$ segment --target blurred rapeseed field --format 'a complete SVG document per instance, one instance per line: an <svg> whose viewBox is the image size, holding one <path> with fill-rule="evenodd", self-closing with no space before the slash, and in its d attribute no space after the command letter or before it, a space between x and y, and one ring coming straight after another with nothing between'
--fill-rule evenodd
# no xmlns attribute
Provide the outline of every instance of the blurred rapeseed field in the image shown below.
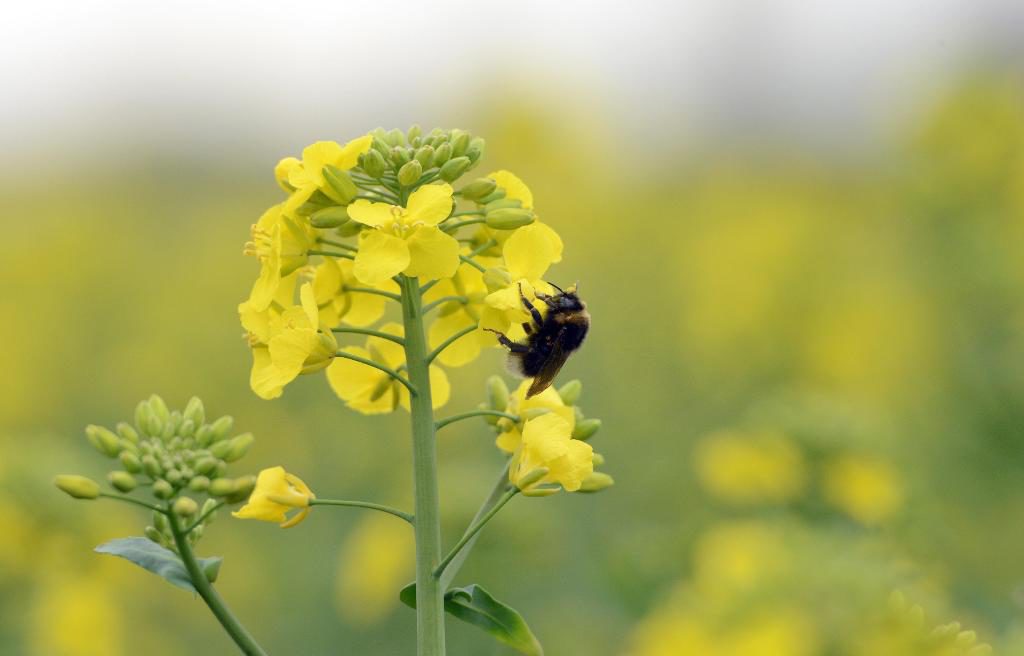
<svg viewBox="0 0 1024 656"><path fill-rule="evenodd" d="M530 625L552 655L644 656L969 656L1024 653L1024 527L1024 428L1024 84L1019 77L992 73L966 78L904 125L866 161L829 161L785 147L750 150L716 143L695 151L680 143L671 164L604 139L615 127L573 121L580 107L537 100L480 109L477 131L530 186L567 241L566 270L578 271L595 326L584 352L566 367L587 380L586 403L613 431L601 449L616 465L617 486L595 507L566 494L541 507L515 508L483 536L466 575L484 574L511 603L532 608ZM263 177L269 163L175 161L154 153L133 153L109 168L54 174L61 192L35 178L9 179L0 188L5 230L0 269L6 292L0 302L0 371L0 655L227 654L232 647L187 593L155 594L163 583L81 547L131 532L132 511L83 512L50 487L51 473L92 463L80 434L86 418L109 423L153 390L180 405L194 392L258 434L251 463L302 471L307 483L342 479L353 492L405 502L409 458L402 417L370 419L346 411L327 386L300 380L282 402L261 404L246 384L251 360L233 309L252 276L251 261L222 255L239 250L239 235L276 196ZM227 556L220 583L252 625L275 627L264 636L272 653L327 654L343 643L352 653L403 654L412 613L382 591L402 586L413 576L408 533L383 518L353 515L349 524L308 522L301 541L239 521L210 535L210 547ZM439 440L443 459L460 491L442 489L444 525L452 531L470 518L493 473L472 465L496 457L490 433L460 424ZM449 374L453 388L495 369L503 356L497 350ZM496 653L487 638L449 623L465 654ZM628 197L612 188L622 160L634 161Z"/></svg>

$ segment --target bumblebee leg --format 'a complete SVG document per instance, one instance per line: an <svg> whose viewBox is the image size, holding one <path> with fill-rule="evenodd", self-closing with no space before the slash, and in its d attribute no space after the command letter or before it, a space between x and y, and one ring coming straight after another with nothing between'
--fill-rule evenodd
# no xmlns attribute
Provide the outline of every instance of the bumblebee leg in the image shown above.
<svg viewBox="0 0 1024 656"><path fill-rule="evenodd" d="M539 291L535 293L535 297L539 300L543 301L547 305L553 308L555 305L555 297Z"/></svg>
<svg viewBox="0 0 1024 656"><path fill-rule="evenodd" d="M499 342L513 353L527 353L529 349L528 345L515 343L502 333L496 330L488 328L483 329L497 335L497 338Z"/></svg>
<svg viewBox="0 0 1024 656"><path fill-rule="evenodd" d="M530 322L525 322L521 324L521 325L524 331L527 335L531 335L533 332L533 326Z"/></svg>
<svg viewBox="0 0 1024 656"><path fill-rule="evenodd" d="M518 285L520 299L523 306L531 315L538 328L542 325L543 319L540 313L536 308L525 296L522 290L521 284ZM527 330L528 335L531 331ZM523 324L525 328L527 324Z"/></svg>

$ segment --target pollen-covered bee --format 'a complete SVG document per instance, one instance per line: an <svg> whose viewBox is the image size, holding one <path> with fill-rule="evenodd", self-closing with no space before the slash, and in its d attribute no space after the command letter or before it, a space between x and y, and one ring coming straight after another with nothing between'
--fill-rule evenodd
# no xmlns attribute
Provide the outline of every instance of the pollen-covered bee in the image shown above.
<svg viewBox="0 0 1024 656"><path fill-rule="evenodd" d="M543 317L536 307L526 298L520 285L519 294L523 307L530 313L532 320L521 324L528 337L526 343L516 343L497 330L487 329L497 334L499 342L510 350L510 362L522 375L534 379L525 398L533 397L549 387L571 353L580 347L590 327L590 316L584 304L577 295L577 286L573 285L567 291L552 285L560 292L554 296L538 292L534 295L548 306L547 316Z"/></svg>

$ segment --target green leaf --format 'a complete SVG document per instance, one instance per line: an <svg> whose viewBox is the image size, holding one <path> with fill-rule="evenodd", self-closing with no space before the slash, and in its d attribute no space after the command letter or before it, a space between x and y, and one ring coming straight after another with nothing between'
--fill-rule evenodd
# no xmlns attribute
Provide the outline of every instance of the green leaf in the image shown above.
<svg viewBox="0 0 1024 656"><path fill-rule="evenodd" d="M467 587L449 590L445 595L444 604L446 612L461 620L474 625L488 633L498 640L528 656L543 656L543 649L522 617L517 611L497 600L481 587L474 584ZM416 585L412 583L401 589L399 597L403 604L416 609Z"/></svg>
<svg viewBox="0 0 1024 656"><path fill-rule="evenodd" d="M112 540L95 548L96 552L121 557L163 578L173 585L193 593L197 593L183 562L174 552L143 537L130 537ZM198 559L200 567L208 575L214 572L214 579L222 561L221 557Z"/></svg>

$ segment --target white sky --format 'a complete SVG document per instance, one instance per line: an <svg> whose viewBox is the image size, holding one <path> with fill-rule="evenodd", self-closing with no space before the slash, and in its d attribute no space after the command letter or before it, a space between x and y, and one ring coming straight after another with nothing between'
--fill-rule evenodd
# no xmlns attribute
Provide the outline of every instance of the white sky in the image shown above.
<svg viewBox="0 0 1024 656"><path fill-rule="evenodd" d="M1019 0L778 0L629 1L399 2L391 0L276 2L209 0L202 2L34 1L5 3L0 26L0 149L25 157L56 146L74 151L118 137L125 143L173 148L234 147L249 153L282 139L299 143L337 132L340 125L453 123L445 113L459 93L468 95L467 107L489 78L515 80L503 92L518 93L524 80L541 79L547 87L577 90L628 129L653 130L662 126L701 131L780 131L817 139L867 126L930 90L945 73L969 61L972 53L994 50L1004 57L1024 58L1024 50L1007 51L1024 40L1024 3Z"/></svg>

